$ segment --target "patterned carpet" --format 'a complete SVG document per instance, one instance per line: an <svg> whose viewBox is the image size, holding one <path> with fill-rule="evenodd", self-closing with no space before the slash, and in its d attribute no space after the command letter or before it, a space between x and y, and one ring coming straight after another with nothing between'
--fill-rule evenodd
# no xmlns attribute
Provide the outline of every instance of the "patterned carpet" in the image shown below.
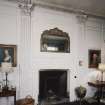
<svg viewBox="0 0 105 105"><path fill-rule="evenodd" d="M90 103L86 101L82 101L81 104L79 101L75 101L75 102L66 103L60 104L58 105L105 105L105 103L100 103L96 102Z"/></svg>

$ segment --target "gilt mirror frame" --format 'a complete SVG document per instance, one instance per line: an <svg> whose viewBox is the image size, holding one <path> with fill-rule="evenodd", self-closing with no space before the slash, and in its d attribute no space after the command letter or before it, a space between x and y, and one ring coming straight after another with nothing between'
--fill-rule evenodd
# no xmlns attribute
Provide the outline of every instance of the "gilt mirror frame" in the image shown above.
<svg viewBox="0 0 105 105"><path fill-rule="evenodd" d="M40 42L42 43L40 43L41 47L40 45L41 48L41 50L40 48L41 52L55 52L66 53L70 53L70 39L68 33L64 32L58 28L54 28L52 29L43 31L42 35L41 33L41 38ZM53 45L55 44L56 45L57 49L57 50L52 49L54 50L48 50L49 44L49 43ZM55 43L54 42L55 40ZM58 45L60 46L57 46ZM63 48L60 48L61 47Z"/></svg>

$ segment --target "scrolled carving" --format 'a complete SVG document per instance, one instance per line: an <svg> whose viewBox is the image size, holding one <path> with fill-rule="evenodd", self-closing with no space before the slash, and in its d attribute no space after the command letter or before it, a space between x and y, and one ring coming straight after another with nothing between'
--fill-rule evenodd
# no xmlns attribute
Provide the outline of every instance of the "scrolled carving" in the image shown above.
<svg viewBox="0 0 105 105"><path fill-rule="evenodd" d="M46 34L47 35L55 35L59 36L63 37L61 36L66 37L68 37L68 33L64 32L58 28L57 27L49 30L45 30L42 34L42 35Z"/></svg>

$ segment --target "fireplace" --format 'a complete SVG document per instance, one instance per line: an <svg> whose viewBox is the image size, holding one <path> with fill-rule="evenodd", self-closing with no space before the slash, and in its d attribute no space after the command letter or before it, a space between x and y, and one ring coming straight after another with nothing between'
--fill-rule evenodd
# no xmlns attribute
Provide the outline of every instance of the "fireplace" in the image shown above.
<svg viewBox="0 0 105 105"><path fill-rule="evenodd" d="M56 102L62 102L59 100L68 99L69 97L67 91L67 70L63 70L47 69L48 70L43 70L39 71L39 99L40 101L44 100L44 102L47 101L54 102L58 103Z"/></svg>

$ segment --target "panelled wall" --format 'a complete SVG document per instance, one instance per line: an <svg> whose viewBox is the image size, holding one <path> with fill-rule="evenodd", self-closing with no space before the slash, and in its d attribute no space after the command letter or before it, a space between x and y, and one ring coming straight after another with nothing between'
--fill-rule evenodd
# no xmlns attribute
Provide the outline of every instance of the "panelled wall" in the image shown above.
<svg viewBox="0 0 105 105"><path fill-rule="evenodd" d="M80 80L81 82L81 84L87 87L87 96L91 96L95 93L92 91L95 91L95 89L91 87L89 87L87 83L88 81L92 81L96 79L98 80L100 75L100 71L99 73L96 69L92 68L88 68L88 53L89 49L101 50L101 62L104 63L105 63L104 58L105 60L105 51L104 53L105 49L104 36L104 21L103 21L99 19L98 20L96 19L88 19L85 24L81 24L80 27L81 32L82 32L80 36L82 37L79 38L80 42L78 45L81 46L77 48L79 48L79 52L78 59L79 60L83 61L83 66L78 66L78 76L79 74L78 82L78 84Z"/></svg>
<svg viewBox="0 0 105 105"><path fill-rule="evenodd" d="M105 37L104 35L105 31L105 27L104 20L99 19L91 18L88 17L86 21L84 22L79 21L76 14L65 13L63 12L48 9L37 7L36 6L34 10L31 17L28 15L23 14L21 10L19 9L17 5L10 3L5 3L0 1L0 44L16 44L18 47L17 53L18 59L18 65L15 72L11 74L9 74L9 79L12 83L14 85L17 87L17 99L23 97L24 97L29 94L33 96L35 99L37 103L38 101L39 85L39 73L40 69L69 69L69 73L68 90L70 94L70 100L72 101L76 99L75 93L74 90L76 86L82 85L86 87L87 89L87 97L92 95L92 88L87 85L87 83L91 78L91 76L96 75L95 69L89 69L88 66L88 49L101 49L102 62L105 63ZM45 30L54 28L57 27L70 35L70 53L50 53L40 52L40 43L41 33ZM78 64L81 59L83 62L83 66L79 66L79 64ZM5 78L3 74L0 74L0 79Z"/></svg>
<svg viewBox="0 0 105 105"><path fill-rule="evenodd" d="M9 44L18 45L19 41L18 38L19 40L18 32L19 34L18 21L18 11L16 5L8 3L3 3L5 2L0 1L0 44ZM17 87L17 91L19 94L19 75L18 68L16 68L16 69L12 74L11 72L8 76L8 80L10 80L10 84L12 84L12 85ZM10 104L14 102L13 99L14 98L9 98L10 102L9 100L8 102L6 98L0 98L0 105L12 105ZM5 77L4 73L0 73L0 82L5 79ZM16 96L19 97L19 95Z"/></svg>
<svg viewBox="0 0 105 105"><path fill-rule="evenodd" d="M33 14L32 19L33 33L32 46L32 58L33 70L35 73L35 77L34 77L37 82L37 86L39 81L38 78L38 71L41 69L53 69L51 68L57 69L61 69L59 68L65 69L69 69L70 71L70 78L69 85L70 99L71 101L75 99L75 94L74 90L76 86L82 85L86 87L88 89L87 93L87 97L90 96L92 96L94 94L92 88L88 86L87 82L92 78L91 76L95 75L94 78L97 76L98 72L97 73L95 69L92 69L88 68L88 51L89 49L93 49L102 50L102 62L104 62L104 38L103 40L104 34L104 20L99 19L91 18L88 17L85 21L80 21L80 20L77 15L54 11L37 7L36 8ZM44 30L53 28L56 27L57 27L64 31L68 33L70 37L70 52L69 54L57 53L50 53L40 52L40 40L41 34ZM79 66L79 63L80 59L83 63L83 66ZM37 93L35 94L38 94L38 88L39 87L34 86L35 90L37 90ZM76 79L75 77L76 75Z"/></svg>

